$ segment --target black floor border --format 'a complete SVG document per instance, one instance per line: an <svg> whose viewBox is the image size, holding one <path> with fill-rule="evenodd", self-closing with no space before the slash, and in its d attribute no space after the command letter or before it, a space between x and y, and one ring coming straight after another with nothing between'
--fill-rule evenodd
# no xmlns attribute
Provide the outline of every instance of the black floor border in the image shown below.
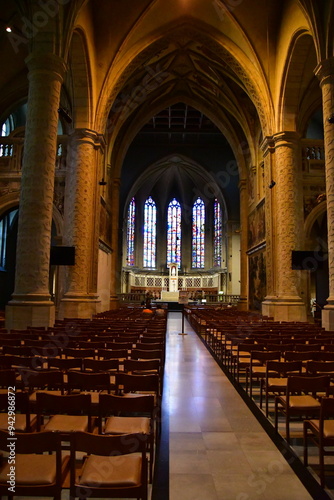
<svg viewBox="0 0 334 500"><path fill-rule="evenodd" d="M151 500L169 500L169 410L167 397L168 391L168 376L164 370L163 381L163 391L161 405L161 433L156 448L156 452L154 468L154 475L152 487L152 493Z"/></svg>
<svg viewBox="0 0 334 500"><path fill-rule="evenodd" d="M270 422L258 406L248 395L242 386L235 380L231 374L216 356L205 341L201 334L197 333L197 335L213 358L246 404L285 459L314 500L333 500L333 496L327 493L325 489L321 487L320 483L316 479L296 454L283 437L276 433L274 426Z"/></svg>

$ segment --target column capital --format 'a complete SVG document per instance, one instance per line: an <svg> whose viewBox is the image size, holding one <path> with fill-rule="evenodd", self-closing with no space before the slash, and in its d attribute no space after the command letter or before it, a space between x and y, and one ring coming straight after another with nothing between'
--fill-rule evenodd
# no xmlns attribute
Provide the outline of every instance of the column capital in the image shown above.
<svg viewBox="0 0 334 500"><path fill-rule="evenodd" d="M294 131L280 131L282 132L275 133L272 137L274 142L275 148L283 146L289 146L297 144L301 138L301 136L298 132Z"/></svg>
<svg viewBox="0 0 334 500"><path fill-rule="evenodd" d="M29 71L28 77L34 74L39 73L44 75L47 74L57 79L62 83L65 74L67 69L67 65L63 59L56 55L51 53L46 53L42 54L33 52L28 55L25 61Z"/></svg>
<svg viewBox="0 0 334 500"><path fill-rule="evenodd" d="M321 85L327 80L331 80L329 81L334 82L334 57L330 57L330 58L322 60L316 67L314 71L314 73L320 81L320 85Z"/></svg>
<svg viewBox="0 0 334 500"><path fill-rule="evenodd" d="M105 144L103 135L99 134L95 131L91 129L85 128L76 128L70 136L70 140L73 141L89 144L95 148L93 149L99 149L100 147L104 147Z"/></svg>
<svg viewBox="0 0 334 500"><path fill-rule="evenodd" d="M272 136L267 136L265 137L264 137L260 145L261 150L263 151L263 155L264 157L268 155L270 153L274 153L275 149L274 142Z"/></svg>

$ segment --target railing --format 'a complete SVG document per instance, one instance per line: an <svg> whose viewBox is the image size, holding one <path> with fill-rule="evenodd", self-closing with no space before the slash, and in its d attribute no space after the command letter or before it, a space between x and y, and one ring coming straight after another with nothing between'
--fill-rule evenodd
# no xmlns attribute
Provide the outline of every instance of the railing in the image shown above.
<svg viewBox="0 0 334 500"><path fill-rule="evenodd" d="M301 139L302 153L302 168L304 172L320 171L325 168L325 160L324 141L319 139L320 140L312 139Z"/></svg>
<svg viewBox="0 0 334 500"><path fill-rule="evenodd" d="M11 172L21 172L22 164L24 145L24 138L20 137L0 136L0 172L3 174ZM67 138L67 136L58 136L57 141L57 149L56 164L55 166L56 170L62 170L66 169Z"/></svg>

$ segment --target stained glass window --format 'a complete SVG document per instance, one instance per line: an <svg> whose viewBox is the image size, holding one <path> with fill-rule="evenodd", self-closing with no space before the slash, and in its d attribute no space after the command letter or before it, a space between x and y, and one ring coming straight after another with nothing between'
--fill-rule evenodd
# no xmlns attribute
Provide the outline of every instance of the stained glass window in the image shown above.
<svg viewBox="0 0 334 500"><path fill-rule="evenodd" d="M222 217L221 206L217 199L215 199L214 204L214 242L213 240L214 248L214 266L221 267L222 259L221 260L222 250Z"/></svg>
<svg viewBox="0 0 334 500"><path fill-rule="evenodd" d="M128 207L127 222L127 266L134 266L134 251L135 229L135 200L133 197Z"/></svg>
<svg viewBox="0 0 334 500"><path fill-rule="evenodd" d="M173 263L177 263L179 268L181 263L181 207L179 202L175 198L168 204L167 221L167 265Z"/></svg>
<svg viewBox="0 0 334 500"><path fill-rule="evenodd" d="M192 268L204 268L205 239L205 206L203 200L199 197L195 202L193 206L192 221Z"/></svg>
<svg viewBox="0 0 334 500"><path fill-rule="evenodd" d="M150 196L146 201L144 207L144 233L143 256L143 268L155 268L156 264L156 204Z"/></svg>

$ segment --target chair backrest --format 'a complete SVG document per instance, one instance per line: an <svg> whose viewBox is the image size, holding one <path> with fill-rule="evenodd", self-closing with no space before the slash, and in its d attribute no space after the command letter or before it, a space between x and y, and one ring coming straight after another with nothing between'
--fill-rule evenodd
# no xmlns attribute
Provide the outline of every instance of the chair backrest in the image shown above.
<svg viewBox="0 0 334 500"><path fill-rule="evenodd" d="M99 359L97 360L88 358L84 358L83 361L83 370L86 371L91 372L89 371L96 372L118 371L120 363L118 358L114 359Z"/></svg>
<svg viewBox="0 0 334 500"><path fill-rule="evenodd" d="M110 394L101 394L99 398L99 413L101 416L110 415L115 415L120 413L133 414L146 413L152 415L155 407L153 395L143 395L140 397L132 398L128 398L121 396Z"/></svg>
<svg viewBox="0 0 334 500"><path fill-rule="evenodd" d="M128 358L129 354L127 349L114 349L116 350L110 349L98 349L98 351L97 355L99 359L121 359Z"/></svg>
<svg viewBox="0 0 334 500"><path fill-rule="evenodd" d="M108 373L102 372L83 372L69 371L67 374L67 384L69 392L78 389L83 392L86 391L93 391L106 390L110 393L110 377Z"/></svg>
<svg viewBox="0 0 334 500"><path fill-rule="evenodd" d="M289 375L287 382L287 398L292 394L300 393L307 394L311 393L315 394L319 392L325 392L327 397L329 392L330 380L330 376L311 376Z"/></svg>
<svg viewBox="0 0 334 500"><path fill-rule="evenodd" d="M9 369L1 369L0 372L0 387L4 388L8 388L10 386L15 387L16 383L16 374L14 369L13 369L7 368Z"/></svg>
<svg viewBox="0 0 334 500"><path fill-rule="evenodd" d="M141 452L146 456L146 443L141 434L131 434L118 436L116 435L100 435L83 432L74 432L71 437L71 450L80 451L89 454L104 456L113 456Z"/></svg>
<svg viewBox="0 0 334 500"><path fill-rule="evenodd" d="M131 353L131 358L134 359L163 359L163 351L161 350L150 350L152 349L147 350L137 349L133 349Z"/></svg>
<svg viewBox="0 0 334 500"><path fill-rule="evenodd" d="M267 378L278 376L276 377L287 377L290 373L301 374L302 372L302 361L273 361L271 360L266 362L266 370Z"/></svg>
<svg viewBox="0 0 334 500"><path fill-rule="evenodd" d="M123 364L125 373L126 372L143 371L155 370L157 373L160 372L161 366L161 361L158 359L141 360L131 359L126 359L128 360L124 360Z"/></svg>
<svg viewBox="0 0 334 500"><path fill-rule="evenodd" d="M82 358L51 358L47 360L48 368L49 369L54 368L58 368L59 370L66 371L70 369L77 368L81 369L82 367Z"/></svg>
<svg viewBox="0 0 334 500"><path fill-rule="evenodd" d="M160 394L160 378L157 374L149 375L136 375L124 373L117 373L115 377L116 388L118 392L121 392L121 386L123 387L122 392L126 393L131 392L152 392L159 396Z"/></svg>
<svg viewBox="0 0 334 500"><path fill-rule="evenodd" d="M63 350L63 354L67 357L82 358L86 357L90 357L94 358L95 356L95 349L91 348L87 349L73 348L64 348Z"/></svg>
<svg viewBox="0 0 334 500"><path fill-rule="evenodd" d="M91 398L89 394L61 395L57 395L41 392L36 394L36 403L37 413L40 415L64 414L85 415L91 416Z"/></svg>
<svg viewBox="0 0 334 500"><path fill-rule="evenodd" d="M33 370L22 368L18 370L21 377L21 382L23 387L28 388L29 391L32 391L36 389L57 389L63 391L64 389L64 384L63 373L58 370Z"/></svg>
<svg viewBox="0 0 334 500"><path fill-rule="evenodd" d="M284 356L285 360L288 361L294 361L299 360L301 361L316 360L318 356L318 352L313 350L311 351L287 351Z"/></svg>
<svg viewBox="0 0 334 500"><path fill-rule="evenodd" d="M252 367L254 361L258 361L262 364L265 364L266 361L275 360L279 361L282 354L278 351L260 351L254 350L256 351L251 351L250 356L251 365Z"/></svg>
<svg viewBox="0 0 334 500"><path fill-rule="evenodd" d="M312 360L307 362L306 366L306 370L307 374L312 375L321 374L334 375L334 361L316 361Z"/></svg>

